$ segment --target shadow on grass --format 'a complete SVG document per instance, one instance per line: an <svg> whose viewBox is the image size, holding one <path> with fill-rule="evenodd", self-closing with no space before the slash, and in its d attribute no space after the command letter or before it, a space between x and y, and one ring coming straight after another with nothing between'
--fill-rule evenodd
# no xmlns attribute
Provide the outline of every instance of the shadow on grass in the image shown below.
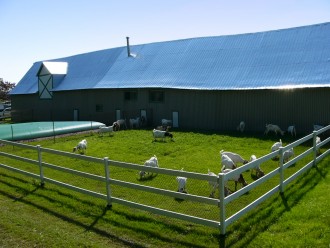
<svg viewBox="0 0 330 248"><path fill-rule="evenodd" d="M311 190L325 177L328 172L326 169L328 161L324 161L316 167L313 167L295 180L285 189L283 194L274 195L264 203L260 204L257 209L247 214L235 223L230 225L225 236L219 236L219 244L223 244L221 247L245 247L249 245L258 235L266 230L277 221L279 217L285 212L290 211L292 207L298 204L303 197Z"/></svg>
<svg viewBox="0 0 330 248"><path fill-rule="evenodd" d="M205 235L204 232L187 228L187 226L194 226L190 224L186 225L177 225L173 223L169 223L148 216L142 212L138 212L134 209L128 207L123 210L112 207L110 211L106 206L102 206L88 200L84 200L77 196L70 193L65 193L59 189L50 188L33 185L33 190L26 190L25 185L31 185L29 180L25 180L12 176L6 174L0 173L0 176L19 183L10 183L5 180L0 180L0 183L12 188L16 194L11 194L0 189L0 194L17 201L41 210L46 213L54 216L64 221L84 228L86 232L90 231L120 243L124 246L133 247L149 247L146 243L140 240L136 241L127 240L109 232L110 228L96 227L98 222L106 223L107 225L114 226L133 231L142 234L147 239L151 237L162 242L175 246L186 247L206 247L206 246L178 239L174 239L169 236L167 232L160 232L151 228L144 228L145 224L154 223L155 225L162 226L162 230L168 230L184 236L194 231L197 235ZM70 213L60 210L67 209L76 215L88 217L93 222L89 224L81 221L77 218L71 217ZM30 195L47 200L47 205L36 204L33 200L25 199ZM17 198L16 193L22 195ZM23 186L19 186L20 182Z"/></svg>

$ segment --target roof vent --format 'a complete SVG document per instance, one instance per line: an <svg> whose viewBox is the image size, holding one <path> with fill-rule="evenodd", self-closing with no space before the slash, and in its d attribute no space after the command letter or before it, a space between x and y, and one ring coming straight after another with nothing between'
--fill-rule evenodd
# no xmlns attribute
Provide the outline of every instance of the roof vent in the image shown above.
<svg viewBox="0 0 330 248"><path fill-rule="evenodd" d="M127 43L127 52L129 58L131 56L130 49L129 41L129 37L126 37Z"/></svg>

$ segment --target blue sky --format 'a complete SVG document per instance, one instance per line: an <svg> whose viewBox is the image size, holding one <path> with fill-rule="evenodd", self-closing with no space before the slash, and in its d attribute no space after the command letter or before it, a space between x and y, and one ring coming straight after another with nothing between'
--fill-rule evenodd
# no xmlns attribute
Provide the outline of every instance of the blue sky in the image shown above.
<svg viewBox="0 0 330 248"><path fill-rule="evenodd" d="M161 1L151 0L28 0L0 0L0 77L6 81L18 83L34 62L65 57L77 54L122 46L126 46L126 36L130 36L130 44L133 45L197 37L226 35L257 32L294 27L326 22L330 22L330 0L165 0Z"/></svg>

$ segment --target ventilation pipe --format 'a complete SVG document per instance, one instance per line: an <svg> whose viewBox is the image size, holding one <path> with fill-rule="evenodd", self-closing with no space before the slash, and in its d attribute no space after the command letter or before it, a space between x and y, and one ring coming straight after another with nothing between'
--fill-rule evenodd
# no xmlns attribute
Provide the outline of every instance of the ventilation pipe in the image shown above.
<svg viewBox="0 0 330 248"><path fill-rule="evenodd" d="M129 37L126 37L127 41L127 52L129 58L131 56L130 49L129 41Z"/></svg>

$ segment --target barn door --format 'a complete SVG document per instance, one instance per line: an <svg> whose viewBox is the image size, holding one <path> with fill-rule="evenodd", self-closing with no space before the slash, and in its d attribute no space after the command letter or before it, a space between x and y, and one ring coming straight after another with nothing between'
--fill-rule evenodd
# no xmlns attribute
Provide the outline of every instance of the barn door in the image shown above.
<svg viewBox="0 0 330 248"><path fill-rule="evenodd" d="M78 121L79 119L79 110L78 109L74 109L73 112L73 119L74 121Z"/></svg>
<svg viewBox="0 0 330 248"><path fill-rule="evenodd" d="M172 119L173 123L172 121L173 127L177 128L178 126L179 128L179 117L178 112L172 112Z"/></svg>

